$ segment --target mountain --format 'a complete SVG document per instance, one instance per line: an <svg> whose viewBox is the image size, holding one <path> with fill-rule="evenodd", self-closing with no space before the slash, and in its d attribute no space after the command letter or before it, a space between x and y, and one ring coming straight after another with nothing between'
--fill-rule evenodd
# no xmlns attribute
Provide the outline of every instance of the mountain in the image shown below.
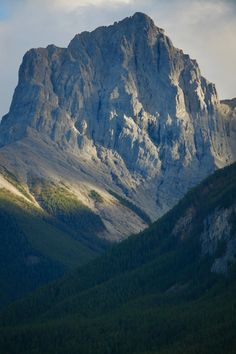
<svg viewBox="0 0 236 354"><path fill-rule="evenodd" d="M76 35L67 48L61 48L51 45L46 48L31 49L24 57L19 73L19 81L14 94L9 113L0 122L0 242L1 262L0 281L1 285L0 306L22 296L47 282L54 280L72 268L85 264L109 248L111 243L119 242L131 235L140 232L174 205L186 191L216 169L234 161L236 152L236 119L235 100L219 101L215 87L202 77L197 63L173 45L162 29L158 28L149 17L141 13L107 27L101 27L90 33L86 32Z"/></svg>
<svg viewBox="0 0 236 354"><path fill-rule="evenodd" d="M44 209L40 207L33 195L28 192L25 186L20 184L18 180L8 171L0 166L0 239L1 243L0 250L0 308L4 307L7 303L25 295L36 288L58 278L68 271L93 259L107 248L106 244L93 236L104 228L101 219L72 195L68 191L65 186L60 186L60 190L57 189L56 198L53 192L55 188L51 185L41 190L41 201L44 205Z"/></svg>
<svg viewBox="0 0 236 354"><path fill-rule="evenodd" d="M155 220L172 207L188 190L213 171L235 161L236 150L235 109L228 104L220 102L214 85L202 77L197 63L181 50L175 48L163 29L156 27L152 19L141 12L112 25L76 35L67 48L61 48L51 45L46 48L33 49L26 53L19 71L19 81L13 97L9 113L3 117L0 127L0 163L24 183L40 204L41 197L34 193L34 180L56 185L65 183L72 194L76 194L81 201L101 218L104 228L98 236L111 241L118 241L145 228L151 220ZM94 196L100 194L103 204L94 200Z"/></svg>
<svg viewBox="0 0 236 354"><path fill-rule="evenodd" d="M216 172L187 194L174 208L143 232L126 240L103 255L58 282L41 289L31 296L14 304L0 316L0 348L3 353L86 353L107 354L182 353L223 353L234 354L236 349L235 327L236 323L236 302L235 298L236 282L236 163Z"/></svg>

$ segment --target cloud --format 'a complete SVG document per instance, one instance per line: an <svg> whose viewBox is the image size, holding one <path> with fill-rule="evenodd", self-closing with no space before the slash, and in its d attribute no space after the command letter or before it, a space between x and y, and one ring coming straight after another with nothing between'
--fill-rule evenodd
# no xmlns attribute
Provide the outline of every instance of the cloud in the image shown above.
<svg viewBox="0 0 236 354"><path fill-rule="evenodd" d="M57 5L55 6L60 6L66 9L67 10L72 10L80 7L91 6L102 6L106 5L110 6L114 6L131 3L131 0L70 0L69 2L65 0L53 0L53 3Z"/></svg>
<svg viewBox="0 0 236 354"><path fill-rule="evenodd" d="M211 81L215 82L221 97L231 97L236 96L236 88L234 74L236 59L236 1L231 0L119 0L1 0L0 17L0 116L7 112L13 92L17 82L17 74L20 63L24 54L29 48L43 46L53 43L59 46L66 46L76 33L86 30L91 30L101 25L107 25L130 15L137 11L142 11L153 17L157 25L164 28L176 46L181 48L197 60L204 75Z"/></svg>

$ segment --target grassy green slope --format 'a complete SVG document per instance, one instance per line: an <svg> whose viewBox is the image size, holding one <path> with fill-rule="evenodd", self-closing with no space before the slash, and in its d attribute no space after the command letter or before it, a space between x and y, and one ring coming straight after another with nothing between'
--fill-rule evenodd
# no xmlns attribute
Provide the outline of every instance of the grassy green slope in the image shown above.
<svg viewBox="0 0 236 354"><path fill-rule="evenodd" d="M24 200L16 197L8 192L0 190L0 201L1 199L0 209L5 211L10 215L14 217L20 230L24 233L27 239L33 247L54 260L62 263L67 267L72 268L84 263L89 259L93 258L95 253L79 242L78 242L69 234L64 232L51 223L44 212L35 207L31 204Z"/></svg>
<svg viewBox="0 0 236 354"><path fill-rule="evenodd" d="M105 230L105 227L99 215L96 214L79 200L64 184L57 184L47 181L35 180L32 182L31 189L33 194L41 206L50 216L54 218L54 224L56 220L62 229L64 225L64 230L69 232L73 237L76 240L82 241L95 250L102 251L108 244L97 236Z"/></svg>
<svg viewBox="0 0 236 354"><path fill-rule="evenodd" d="M0 189L0 251L1 255L0 260L0 281L1 285L0 298L0 307L12 300L23 295L39 286L64 274L64 272L83 264L94 258L99 253L73 237L73 232L63 224L60 224L43 211L36 207L30 202L3 189Z"/></svg>
<svg viewBox="0 0 236 354"><path fill-rule="evenodd" d="M187 194L181 202L162 218L141 234L130 238L101 257L80 268L64 279L39 291L32 296L13 305L1 316L1 330L0 349L9 353L67 353L126 354L213 353L236 353L236 302L235 298L236 282L236 267L232 264L230 274L226 277L211 273L210 269L213 262L213 257L200 258L200 241L199 236L203 230L205 218L217 209L230 207L236 200L236 164L217 172ZM195 210L194 215L187 230L173 236L172 231L174 227L190 208ZM232 218L232 234L235 238L236 220Z"/></svg>

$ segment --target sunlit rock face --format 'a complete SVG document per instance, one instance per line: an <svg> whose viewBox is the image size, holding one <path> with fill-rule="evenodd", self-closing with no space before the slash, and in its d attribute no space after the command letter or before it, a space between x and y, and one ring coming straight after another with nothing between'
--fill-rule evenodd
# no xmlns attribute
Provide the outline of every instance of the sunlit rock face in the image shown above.
<svg viewBox="0 0 236 354"><path fill-rule="evenodd" d="M228 273L231 263L235 262L236 248L236 240L235 235L233 231L233 222L232 224L236 209L234 204L231 207L223 209L217 209L210 215L205 219L204 224L204 230L200 236L201 244L201 250L202 256L210 255L215 258L210 271L217 273ZM218 251L221 244L221 252ZM219 254L216 257L217 250Z"/></svg>
<svg viewBox="0 0 236 354"><path fill-rule="evenodd" d="M7 146L14 144L20 149L26 149L27 143L21 144L20 141L31 141L30 148L34 154L34 140L46 142L46 146L54 146L61 155L62 161L69 160L68 156L73 156L74 170L79 164L78 177L82 169L88 171L93 182L102 184L105 189L113 188L132 200L146 211L154 219L170 208L188 189L214 170L234 161L236 152L234 138L235 117L232 113L233 108L223 109L216 92L215 86L202 77L197 62L175 47L162 29L158 28L149 17L141 13L137 14L109 27L101 27L90 33L86 32L76 35L67 48L59 48L51 45L46 48L32 49L25 56L19 72L19 82L15 92L9 113L3 118L0 128L0 146L7 151ZM49 157L53 160L50 147ZM25 159L22 154L18 159ZM46 175L47 168L43 168Z"/></svg>

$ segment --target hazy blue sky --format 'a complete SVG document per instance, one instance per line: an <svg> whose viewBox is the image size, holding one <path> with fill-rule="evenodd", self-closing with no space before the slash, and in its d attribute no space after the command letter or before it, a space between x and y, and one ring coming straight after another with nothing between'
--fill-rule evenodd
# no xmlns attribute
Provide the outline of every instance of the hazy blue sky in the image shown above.
<svg viewBox="0 0 236 354"><path fill-rule="evenodd" d="M7 112L17 80L18 69L24 54L29 48L43 46L53 43L59 46L66 46L75 34L85 30L91 30L100 25L107 25L130 15L137 11L145 12L153 18L158 26L163 28L173 41L174 45L182 49L198 61L203 75L216 84L221 99L236 97L236 0L107 0L0 0L0 116Z"/></svg>

